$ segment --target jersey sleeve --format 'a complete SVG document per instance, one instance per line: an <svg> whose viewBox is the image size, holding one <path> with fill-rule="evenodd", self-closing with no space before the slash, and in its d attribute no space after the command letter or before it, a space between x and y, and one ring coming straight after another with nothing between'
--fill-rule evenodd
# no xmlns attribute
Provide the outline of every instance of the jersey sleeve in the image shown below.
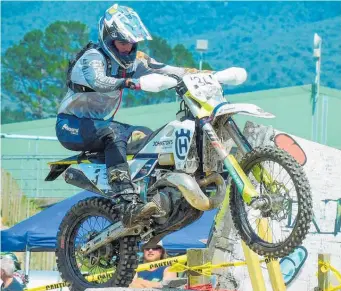
<svg viewBox="0 0 341 291"><path fill-rule="evenodd" d="M117 78L111 77L106 76L106 72L105 59L98 51L93 49L88 51L82 59L82 71L85 79L91 88L96 91L102 93L109 92L117 90L122 89L124 85L125 79L121 78Z"/></svg>

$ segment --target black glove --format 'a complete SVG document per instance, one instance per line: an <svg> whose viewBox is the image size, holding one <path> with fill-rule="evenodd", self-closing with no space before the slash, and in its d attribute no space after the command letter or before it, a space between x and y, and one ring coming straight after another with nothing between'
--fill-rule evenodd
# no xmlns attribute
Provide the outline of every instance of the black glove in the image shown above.
<svg viewBox="0 0 341 291"><path fill-rule="evenodd" d="M129 89L136 90L140 90L141 88L139 82L139 80L137 79L126 79L124 85L124 87Z"/></svg>

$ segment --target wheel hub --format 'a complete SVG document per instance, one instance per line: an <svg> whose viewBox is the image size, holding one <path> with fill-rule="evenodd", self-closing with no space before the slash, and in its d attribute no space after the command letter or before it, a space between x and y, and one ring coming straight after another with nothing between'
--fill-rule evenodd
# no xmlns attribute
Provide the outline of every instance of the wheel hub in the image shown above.
<svg viewBox="0 0 341 291"><path fill-rule="evenodd" d="M251 206L253 209L260 210L263 218L268 217L275 219L279 221L287 217L287 213L284 211L287 210L287 203L285 203L286 199L283 195L279 194L271 194L273 195L266 194L261 195L263 196L258 197L251 202ZM280 213L283 212L282 214Z"/></svg>
<svg viewBox="0 0 341 291"><path fill-rule="evenodd" d="M113 266L113 262L111 261L115 254L117 254L117 249L114 244L110 243L98 249L86 256L89 258L89 262L90 266L93 266L98 265L103 268L110 268ZM91 241L94 237L98 235L98 232L92 231L94 232L89 233L87 237L87 241Z"/></svg>

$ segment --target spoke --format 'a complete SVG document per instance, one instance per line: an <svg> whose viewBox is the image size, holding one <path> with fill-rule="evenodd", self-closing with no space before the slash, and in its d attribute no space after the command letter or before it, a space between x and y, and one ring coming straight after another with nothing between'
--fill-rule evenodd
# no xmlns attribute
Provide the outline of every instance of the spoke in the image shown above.
<svg viewBox="0 0 341 291"><path fill-rule="evenodd" d="M269 242L268 235L270 227L269 226L269 222L267 218L267 224L266 222L267 228L265 233L265 237L262 239L266 239L265 238L267 239L265 240Z"/></svg>
<svg viewBox="0 0 341 291"><path fill-rule="evenodd" d="M106 221L106 220L102 218L102 229L106 228L105 227L105 225L106 223L105 224Z"/></svg>
<svg viewBox="0 0 341 291"><path fill-rule="evenodd" d="M260 210L255 210L250 207L246 213L247 217L253 218L251 217L256 217L258 218L260 214L259 211ZM250 212L252 209L253 211L250 213Z"/></svg>
<svg viewBox="0 0 341 291"><path fill-rule="evenodd" d="M275 163L273 161L272 165L273 163L272 172L273 174L274 172ZM271 174L271 176L272 176L272 175Z"/></svg>
<svg viewBox="0 0 341 291"><path fill-rule="evenodd" d="M251 224L257 220L259 218L256 218L251 221L250 220L250 224Z"/></svg>
<svg viewBox="0 0 341 291"><path fill-rule="evenodd" d="M273 220L271 220L271 228L272 232L271 230L272 234L272 241L276 243L276 239L274 231L273 222ZM269 221L268 222L269 224Z"/></svg>
<svg viewBox="0 0 341 291"><path fill-rule="evenodd" d="M256 229L257 233L258 233L260 221L260 218L256 224Z"/></svg>
<svg viewBox="0 0 341 291"><path fill-rule="evenodd" d="M86 235L84 235L79 238L79 242L80 244L84 244L85 243L87 239Z"/></svg>
<svg viewBox="0 0 341 291"><path fill-rule="evenodd" d="M291 191L295 186L295 183L290 189L288 192L288 195Z"/></svg>
<svg viewBox="0 0 341 291"><path fill-rule="evenodd" d="M92 223L91 225L92 219L94 217L89 217L87 220L87 222L90 228L90 232L91 231L93 230Z"/></svg>
<svg viewBox="0 0 341 291"><path fill-rule="evenodd" d="M98 217L95 217L93 221L92 220L93 224L94 231L97 231L98 219Z"/></svg>
<svg viewBox="0 0 341 291"><path fill-rule="evenodd" d="M100 274L101 272L100 268L101 267L97 266L96 271L96 275ZM98 280L99 284L103 283L103 278L98 278Z"/></svg>
<svg viewBox="0 0 341 291"><path fill-rule="evenodd" d="M84 235L81 229L81 227L80 227L77 232L76 238L74 239L80 238Z"/></svg>
<svg viewBox="0 0 341 291"><path fill-rule="evenodd" d="M96 267L95 271L96 269L95 273L96 275L100 273L100 270L98 265L96 265Z"/></svg>
<svg viewBox="0 0 341 291"><path fill-rule="evenodd" d="M91 231L86 228L85 227L85 223L83 222L80 227L80 228L84 229L87 233Z"/></svg>
<svg viewBox="0 0 341 291"><path fill-rule="evenodd" d="M81 269L85 269L90 275L94 275L108 271L105 268L97 264L92 266L90 260L79 253L76 249L81 245L87 241L87 234L103 230L105 226L110 224L109 220L104 217L100 216L92 216L87 219L83 221L83 222L80 226L77 234L73 241L74 246L73 247L72 252L74 255L74 259L73 263L72 263L74 267L76 272L81 274ZM97 281L100 283L107 282L106 278L102 278Z"/></svg>
<svg viewBox="0 0 341 291"><path fill-rule="evenodd" d="M89 260L86 260L86 264L85 265L88 269L89 272L90 267L91 269L90 262Z"/></svg>
<svg viewBox="0 0 341 291"><path fill-rule="evenodd" d="M105 272L109 271L104 268L99 266L99 273L107 273ZM106 277L102 278L102 283L104 281L105 283L105 278Z"/></svg>
<svg viewBox="0 0 341 291"><path fill-rule="evenodd" d="M285 187L288 183L288 182L292 180L291 176L287 173L286 173L289 178L285 183L283 181L283 183Z"/></svg>
<svg viewBox="0 0 341 291"><path fill-rule="evenodd" d="M89 268L89 274L93 275L93 274L92 270L97 266L95 265Z"/></svg>
<svg viewBox="0 0 341 291"><path fill-rule="evenodd" d="M107 219L103 219L103 229L108 227L110 225L110 221Z"/></svg>
<svg viewBox="0 0 341 291"><path fill-rule="evenodd" d="M283 167L281 167L281 169L277 175L276 178L272 179L275 181L277 181L277 179L281 173L283 169Z"/></svg>
<svg viewBox="0 0 341 291"><path fill-rule="evenodd" d="M252 219L250 218L255 218L255 219L259 218L259 215L253 215L249 218Z"/></svg>
<svg viewBox="0 0 341 291"><path fill-rule="evenodd" d="M80 259L79 258L79 262L80 266L78 266L78 262L77 261L77 265L79 269L84 266L86 266L86 264L84 264L84 260ZM85 261L85 263L86 263L86 262Z"/></svg>
<svg viewBox="0 0 341 291"><path fill-rule="evenodd" d="M285 227L287 219L283 218L288 215L288 205L293 203L293 213L292 217L294 226L297 219L296 206L293 201L298 200L298 194L295 190L295 184L290 175L290 172L278 162L264 158L254 163L253 167L247 175L249 179L255 187L259 195L272 194L277 194L273 197L283 198L282 202L277 202L272 204L272 208L268 213L264 214L260 211L256 211L251 207L246 206L245 204L242 210L247 217L250 228L254 234L261 238L260 234L262 234L264 240L271 244L276 244L284 242L292 234L292 229L287 230ZM267 175L270 175L272 183L268 186L265 182ZM256 180L253 170L259 166L258 177ZM260 225L262 228L262 232L260 232Z"/></svg>
<svg viewBox="0 0 341 291"><path fill-rule="evenodd" d="M80 272L81 270L81 269L84 265L86 267L87 266L86 263L83 263L85 262L80 260L79 265L77 262L77 266Z"/></svg>
<svg viewBox="0 0 341 291"><path fill-rule="evenodd" d="M271 174L271 165L269 160L265 161L268 163L268 169L270 176Z"/></svg>
<svg viewBox="0 0 341 291"><path fill-rule="evenodd" d="M262 188L263 184L263 180L264 182L263 176L264 178L263 174L264 168L261 162L260 165L261 169L260 178L260 194L262 195L263 186Z"/></svg>
<svg viewBox="0 0 341 291"><path fill-rule="evenodd" d="M98 218L96 218L96 224L97 224L99 228L98 231L100 232L101 231L101 227L98 221Z"/></svg>
<svg viewBox="0 0 341 291"><path fill-rule="evenodd" d="M99 273L98 274L102 273L106 273L107 271L107 270L99 266L98 265L98 269ZM100 279L101 284L102 283L106 282L106 278L104 275L104 277Z"/></svg>
<svg viewBox="0 0 341 291"><path fill-rule="evenodd" d="M77 240L77 238L79 242L82 243L86 238L86 234L84 233L81 234L81 236L79 232L78 234L80 235L76 235L78 236L74 239Z"/></svg>
<svg viewBox="0 0 341 291"><path fill-rule="evenodd" d="M279 224L280 232L281 232L281 236L283 239L283 227L282 229L280 222ZM284 240L283 241L287 238L284 234Z"/></svg>

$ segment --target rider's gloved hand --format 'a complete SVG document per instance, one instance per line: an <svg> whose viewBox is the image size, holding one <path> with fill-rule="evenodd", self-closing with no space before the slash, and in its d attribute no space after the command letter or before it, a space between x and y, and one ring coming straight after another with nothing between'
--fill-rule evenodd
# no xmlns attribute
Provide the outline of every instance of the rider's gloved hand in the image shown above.
<svg viewBox="0 0 341 291"><path fill-rule="evenodd" d="M140 90L141 88L140 84L138 79L126 79L125 82L125 88L131 89L134 90Z"/></svg>

